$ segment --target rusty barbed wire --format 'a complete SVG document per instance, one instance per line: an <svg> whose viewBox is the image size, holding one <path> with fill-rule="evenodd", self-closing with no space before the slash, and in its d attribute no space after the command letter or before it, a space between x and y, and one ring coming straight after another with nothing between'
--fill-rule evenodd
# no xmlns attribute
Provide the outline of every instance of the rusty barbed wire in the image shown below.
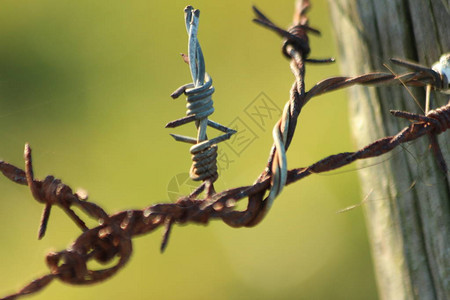
<svg viewBox="0 0 450 300"><path fill-rule="evenodd" d="M447 75L421 66L424 70L415 69L412 73L397 75L382 73L373 73L355 77L336 77L323 80L306 92L304 82L305 62L331 61L329 60L308 60L309 48L307 32L317 32L308 26L306 12L309 6L309 1L303 1L294 15L294 29L286 31L276 26L255 7L255 12L260 23L278 33L286 39L283 46L283 52L289 56L291 61L291 69L295 77L295 81L291 89L290 98L284 109L282 116L273 129L274 145L270 153L268 165L253 184L206 195L203 199L197 199L198 192L178 199L175 203L156 204L139 210L126 210L110 215L100 207L72 191L71 188L52 176L48 176L43 180L34 179L30 145L25 145L25 171L6 162L0 160L0 170L4 176L16 183L29 186L34 198L45 206L39 232L40 239L44 234L51 207L57 205L66 212L83 232L66 250L49 253L45 259L51 272L36 279L17 292L1 299L9 300L40 291L55 279L76 285L92 284L110 278L127 263L132 252L132 238L149 233L161 226L165 226L162 249L167 245L169 234L173 224L183 224L190 223L207 224L210 220L219 219L233 227L251 227L261 221L273 202L270 194L278 194L284 186L300 180L309 175L334 170L358 160L382 155L405 143L419 138L424 135L436 136L450 128L450 103L422 115L398 111L392 111L393 116L407 119L414 122L396 135L382 138L355 152L347 152L331 155L307 167L288 170L285 163L286 152L293 137L299 113L305 104L315 96L328 92L357 84L399 84L400 78L405 84L423 86L430 85L436 89L443 89L448 81ZM71 209L72 205L78 207L91 218L98 220L99 226L89 228ZM113 266L102 269L89 270L87 263L92 260L103 263L111 262L118 257ZM235 209L236 202L248 198L247 209L240 211ZM269 190L269 197L264 197Z"/></svg>
<svg viewBox="0 0 450 300"><path fill-rule="evenodd" d="M307 33L311 32L315 34L320 34L320 31L309 26L306 14L310 6L309 1L301 1L296 8L294 15L294 23L287 31L277 26L259 10L254 5L253 9L256 16L254 22L272 30L285 39L282 47L282 51L285 56L291 59L291 69L296 77L296 81L291 91L291 100L287 102L283 110L282 117L275 125L272 132L274 142L267 167L264 173L271 174L271 186L268 196L263 200L263 194L259 195L259 199L262 209L258 216L251 223L252 227L261 221L267 213L272 205L274 200L281 192L286 183L287 177L287 161L286 154L295 131L298 116L304 103L300 100L306 95L304 81L305 68L304 67L304 62L318 62L322 63L333 62L334 59L317 60L308 58L310 52L309 41ZM259 176L257 183L261 178Z"/></svg>

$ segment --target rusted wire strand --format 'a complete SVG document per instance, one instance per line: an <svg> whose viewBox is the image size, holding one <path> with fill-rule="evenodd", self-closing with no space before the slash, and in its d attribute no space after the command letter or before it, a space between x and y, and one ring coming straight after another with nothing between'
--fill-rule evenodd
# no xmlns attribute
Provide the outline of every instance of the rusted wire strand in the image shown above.
<svg viewBox="0 0 450 300"><path fill-rule="evenodd" d="M263 200L264 195L263 191L251 200L260 202L261 210L259 214L253 217L253 221L249 222L246 226L253 226L259 223L267 213L272 205L274 200L281 192L287 180L287 162L286 153L294 134L299 114L302 108L306 103L304 100L306 95L304 79L305 71L305 67L304 63L308 61L308 56L310 52L309 41L307 33L310 32L317 34L321 34L318 30L311 28L308 24L308 18L305 16L310 6L309 1L299 1L294 14L294 24L287 30L282 29L276 25L257 8L253 7L256 17L253 21L275 32L285 39L282 49L283 54L287 57L291 59L291 69L296 79L291 91L291 99L285 105L281 119L275 125L272 132L274 142L269 159L269 163L266 169L256 182L259 182L265 174L271 174L271 186L268 196ZM323 62L330 62L334 60L330 59Z"/></svg>
<svg viewBox="0 0 450 300"><path fill-rule="evenodd" d="M251 223L252 219L233 210L235 202L250 196L248 210L250 215L258 215L263 207L252 201L251 197L268 189L271 183L270 176L263 176L259 182L253 185L227 190L216 194L207 200L193 200L186 197L180 199L175 203L158 204L139 210L132 210L124 211L105 217L102 225L86 230L67 250L47 254L47 264L52 272L35 280L17 293L1 299L12 299L16 297L39 291L56 278L70 284L90 284L104 280L115 274L128 260L132 251L132 238L144 234L151 232L168 222L181 224L186 223L197 223L204 224L213 219L221 219L232 226L240 225L246 227L245 223ZM415 122L402 130L397 135L382 138L355 152L348 152L329 156L307 167L294 169L287 172L286 184L291 184L309 175L334 170L358 160L379 156L388 152L403 143L409 142L429 133L438 134L450 129L450 103L438 109L431 111L425 116L413 114L407 112L391 111L394 116L405 118ZM54 201L59 204L66 198L73 205L80 205L89 216L96 217L102 215L94 204L87 202L79 203L67 187L63 192L56 195L56 200L51 198L44 198L45 204ZM25 184L26 172L14 166L2 161L0 165L0 169L6 177L19 184ZM120 258L115 266L100 270L89 270L87 266L88 261L95 260L103 263L111 261L116 255ZM39 195L62 185L53 181L52 188L42 185L43 181L33 179L33 183L40 188L35 190ZM26 157L30 157L29 147L26 147Z"/></svg>
<svg viewBox="0 0 450 300"><path fill-rule="evenodd" d="M436 135L450 129L450 102L443 106L424 115L413 114L408 112L392 111L393 116L409 119L413 123L394 136L382 138L355 152L347 152L329 156L307 167L288 170L285 161L286 152L293 137L299 113L303 107L311 98L324 93L357 84L397 84L400 77L406 84L425 86L430 83L435 89L443 89L446 78L439 75L440 80L434 74L421 71L397 76L383 73L375 73L354 77L338 77L327 79L317 84L306 93L304 83L306 55L305 45L309 45L308 39L303 37L302 41L289 41L291 37L287 37L285 48L291 60L291 66L295 79L291 92L290 99L286 105L281 118L276 124L273 131L274 142L267 167L253 184L206 195L204 199L196 199L204 186L191 195L179 199L174 203L155 204L140 210L127 210L109 215L99 206L82 198L59 180L50 175L43 180L36 179L33 175L33 167L30 147L25 145L25 170L0 160L0 170L4 176L18 184L28 185L34 198L46 206L40 227L43 235L51 207L55 205L65 210L83 232L66 250L49 253L46 258L50 273L35 280L16 293L1 299L9 300L40 291L55 279L76 285L92 284L110 278L127 263L132 252L132 238L149 233L162 226L166 227L162 247L166 247L172 225L190 223L207 224L210 220L219 219L233 227L254 226L263 218L274 199L269 199L271 192L276 196L284 186L295 182L309 175L333 170L358 160L382 155L405 143L419 138L424 135ZM298 8L294 17L296 29L287 32L298 37L312 30L308 26L305 13L309 5L308 1L304 1ZM100 225L93 228L87 228L84 222L71 210L71 206L77 206L90 217L98 220ZM88 262L92 260L103 263L111 262L115 257L119 258L112 267L94 270L88 269ZM255 10L259 19L277 32L283 32L259 11ZM240 212L235 209L235 202L248 198L248 208ZM264 198L268 190L269 196Z"/></svg>

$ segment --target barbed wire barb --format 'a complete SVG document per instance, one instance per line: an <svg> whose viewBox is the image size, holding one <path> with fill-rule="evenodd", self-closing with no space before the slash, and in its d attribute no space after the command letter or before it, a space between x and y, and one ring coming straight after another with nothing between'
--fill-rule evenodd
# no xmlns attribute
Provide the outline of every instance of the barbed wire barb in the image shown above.
<svg viewBox="0 0 450 300"><path fill-rule="evenodd" d="M175 203L159 203L140 209L124 210L110 215L98 205L73 192L71 188L52 176L47 176L43 181L34 177L31 147L27 144L24 152L25 170L0 160L0 170L5 177L18 184L28 186L34 198L45 206L38 237L43 237L52 206L56 205L66 212L82 232L67 249L46 254L46 262L50 271L27 285L19 291L1 299L10 300L40 291L55 279L74 285L87 285L103 281L113 276L127 264L133 251L132 238L150 233L161 227L165 228L161 245L161 252L166 248L174 224L206 224L212 220L220 220L232 227L253 227L262 220L284 187L310 175L334 170L357 160L380 156L403 144L427 135L434 138L450 128L450 103L421 115L399 111L391 111L394 117L405 118L413 122L395 135L381 138L354 152L345 152L331 155L306 167L288 170L286 153L293 138L301 110L311 99L321 94L359 84L365 85L398 84L401 79L406 85L425 87L429 85L437 91L448 92L448 78L445 59L440 66L429 68L408 64L400 64L414 68L413 72L397 75L378 72L352 77L335 77L326 79L313 86L308 92L305 88L305 66L310 51L307 33L317 33L308 24L306 13L309 8L309 1L297 1L293 26L286 31L276 26L258 9L254 8L259 23L281 35L284 39L282 51L290 60L290 66L295 79L281 117L276 123L272 132L274 143L270 151L267 165L253 184L232 188L216 193L213 184L217 178L216 171L210 164L217 150L217 144L222 138L207 140L206 126L226 132L223 136L230 136L234 132L206 118L213 112L211 96L213 92L212 81L205 69L203 56L197 37L199 11L189 6L185 8L185 22L189 38L189 62L193 83L181 87L171 94L177 97L184 93L188 99L188 112L186 117L169 123L171 128L195 121L198 130L196 138L185 137L184 141L192 143L193 164L191 175L203 182L189 195L179 198ZM76 206L89 217L99 221L97 226L88 228L82 219L72 211L71 206ZM97 269L89 269L89 261L114 264L108 267ZM247 209L237 211L235 203L248 197ZM206 190L204 197L200 198L201 193Z"/></svg>
<svg viewBox="0 0 450 300"><path fill-rule="evenodd" d="M217 164L217 144L229 139L236 131L213 121L207 118L214 112L212 96L215 90L212 86L212 79L206 71L203 53L197 37L199 22L200 11L188 5L184 10L185 14L185 23L188 36L188 56L183 56L183 58L189 65L193 82L182 86L172 93L171 97L175 99L183 94L187 95L187 116L168 123L165 127L174 128L194 121L197 128L197 136L196 138L173 134L170 135L177 141L194 144L190 149L193 163L190 172L191 179L198 181L208 181L207 188L207 194L211 196L214 192L213 182L218 179ZM217 137L208 140L206 130L208 126L225 133Z"/></svg>

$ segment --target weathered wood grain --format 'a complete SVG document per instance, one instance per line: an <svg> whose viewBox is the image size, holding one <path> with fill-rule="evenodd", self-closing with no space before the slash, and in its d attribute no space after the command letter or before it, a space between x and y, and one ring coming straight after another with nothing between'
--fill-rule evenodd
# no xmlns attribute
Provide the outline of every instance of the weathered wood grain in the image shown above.
<svg viewBox="0 0 450 300"><path fill-rule="evenodd" d="M450 188L449 175L440 171L428 147L428 138L423 138L403 150L393 154L391 159L381 164L359 170L364 195L373 190L365 204L365 209L368 231L370 236L379 292L381 299L450 299ZM389 58L394 57L408 59L430 66L445 52L450 52L450 0L329 0L340 55L339 59L342 71L345 75L355 75L377 70L387 71L382 63L389 63ZM398 120L390 115L389 109L398 109L419 113L419 109L405 88L392 86L379 88L357 87L350 89L350 106L352 127L357 147L361 147L381 137L394 134L407 123L403 120ZM450 166L450 133L444 133L438 138L446 160ZM448 96L433 94L432 108L447 104ZM424 105L425 94L423 89L413 89L414 96ZM363 167L373 162L363 162L359 165ZM395 72L401 72L406 70L394 67Z"/></svg>

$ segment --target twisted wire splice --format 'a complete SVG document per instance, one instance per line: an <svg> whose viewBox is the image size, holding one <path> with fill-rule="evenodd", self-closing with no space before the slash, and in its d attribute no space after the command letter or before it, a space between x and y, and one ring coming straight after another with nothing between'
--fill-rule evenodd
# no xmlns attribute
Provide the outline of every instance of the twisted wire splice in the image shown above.
<svg viewBox="0 0 450 300"><path fill-rule="evenodd" d="M174 140L195 144L190 150L193 163L190 170L190 178L196 181L207 180L213 182L218 178L217 167L217 147L216 143L229 139L236 131L207 119L214 111L212 96L215 90L212 86L212 80L205 70L205 64L203 54L197 36L200 11L190 6L185 7L185 15L186 29L189 37L188 48L188 59L193 82L182 86L175 91L171 96L177 98L184 93L187 97L187 106L186 117L168 123L165 127L176 127L194 121L198 130L197 138L193 138L174 134L170 134L176 139ZM206 133L207 125L226 133L218 137L208 140Z"/></svg>
<svg viewBox="0 0 450 300"><path fill-rule="evenodd" d="M261 213L251 222L252 226L261 221L270 209L275 199L281 192L287 181L288 174L286 153L293 135L296 126L297 118L302 106L298 101L299 97L292 95L305 95L305 88L303 80L296 80L292 89L294 92L291 96L291 100L287 102L284 108L281 119L275 125L272 132L274 141L274 145L271 151L271 157L269 163L269 172L271 175L271 184L268 196L263 201L263 208ZM299 17L288 30L282 29L276 25L259 10L255 6L253 9L256 17L253 21L276 32L280 36L285 38L282 49L283 54L288 58L292 59L291 64L291 68L295 76L303 77L304 73L304 62L321 63L333 62L335 59L307 59L310 52L309 41L307 33L310 32L317 34L321 33L317 30L308 26L308 19L304 16L309 7L309 2L305 1L299 9L297 16ZM257 181L261 180L261 176Z"/></svg>

